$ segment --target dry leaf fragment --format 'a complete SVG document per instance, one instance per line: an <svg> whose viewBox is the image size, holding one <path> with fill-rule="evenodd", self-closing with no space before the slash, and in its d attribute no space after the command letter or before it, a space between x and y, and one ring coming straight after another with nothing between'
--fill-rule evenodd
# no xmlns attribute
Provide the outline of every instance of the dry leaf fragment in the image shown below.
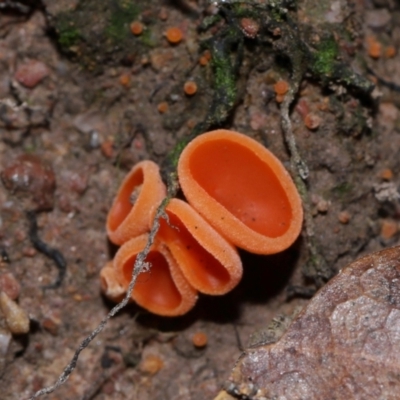
<svg viewBox="0 0 400 400"><path fill-rule="evenodd" d="M344 269L314 296L308 305L291 324L288 330L277 343L265 345L247 350L234 369L226 389L230 394L249 400L261 400L278 399L282 400L369 399L400 399L400 245L361 258Z"/></svg>

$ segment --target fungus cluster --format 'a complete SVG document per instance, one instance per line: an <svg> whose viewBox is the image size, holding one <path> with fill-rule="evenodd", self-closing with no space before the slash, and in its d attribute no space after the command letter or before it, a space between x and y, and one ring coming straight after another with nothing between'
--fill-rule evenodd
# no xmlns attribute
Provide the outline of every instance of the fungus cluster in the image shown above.
<svg viewBox="0 0 400 400"><path fill-rule="evenodd" d="M279 160L261 144L242 134L226 130L216 130L199 136L189 143L183 151L178 164L179 182L187 202L179 199L171 199L165 209L168 219L161 219L159 229L146 260L152 265L149 270L141 273L132 292L132 299L139 305L153 313L165 316L177 316L187 312L195 305L199 292L211 295L222 295L233 289L242 277L242 266L237 247L259 254L272 254L285 250L295 241L301 230L303 214L300 196L289 174ZM107 218L107 233L112 242L121 246L114 257L101 271L101 283L104 294L116 301L120 300L128 288L137 255L145 248L157 208L166 195L166 189L161 179L158 166L150 161L142 161L135 166L122 182Z"/></svg>

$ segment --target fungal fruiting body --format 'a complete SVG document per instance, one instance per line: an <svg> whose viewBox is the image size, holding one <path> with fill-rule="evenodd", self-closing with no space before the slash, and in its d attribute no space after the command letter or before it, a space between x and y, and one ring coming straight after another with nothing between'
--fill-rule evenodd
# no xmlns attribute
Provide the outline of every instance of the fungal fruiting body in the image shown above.
<svg viewBox="0 0 400 400"><path fill-rule="evenodd" d="M159 205L166 195L166 188L162 181L157 164L151 161L142 161L135 165L123 181L118 191L107 217L107 232L108 236L113 243L120 245L132 238L145 233L149 231L152 223L151 217L152 213Z"/></svg>
<svg viewBox="0 0 400 400"><path fill-rule="evenodd" d="M235 287L242 277L242 264L236 249L217 232L186 202L176 199L171 199L165 210L169 220L160 219L160 227L157 237L169 250L189 284L200 292L212 295L219 295L227 293Z"/></svg>
<svg viewBox="0 0 400 400"><path fill-rule="evenodd" d="M286 249L295 241L301 230L303 215L300 197L290 176L280 161L259 143L242 134L225 130L217 130L200 135L188 144L181 154L178 165L179 182L188 202L177 199L170 199L159 222L159 228L145 261L150 268L144 268L137 278L131 297L136 303L153 313L164 316L178 316L186 313L195 305L199 292L211 295L222 295L233 289L242 278L242 264L236 246L258 254L273 254ZM128 289L136 259L146 247L157 208L166 195L166 189L161 179L158 166L150 161L142 161L135 166L123 181L108 215L107 230L110 240L121 246L117 252L113 261L108 263L101 272L101 284L104 293L113 300L118 301Z"/></svg>
<svg viewBox="0 0 400 400"><path fill-rule="evenodd" d="M140 273L138 277L131 296L134 301L144 308L156 314L166 316L177 316L185 314L195 305L197 298L197 292L187 281L174 258L166 246L160 241L157 238L152 245L149 253L145 261L151 264L149 269ZM127 241L120 247L115 256L113 263L113 267L120 283L126 292L132 277L132 273L137 256L146 246L148 239L148 235L144 234Z"/></svg>
<svg viewBox="0 0 400 400"><path fill-rule="evenodd" d="M301 200L296 188L289 174L280 161L266 148L254 140L242 134L226 130L216 130L197 137L186 146L179 159L178 168L179 182L187 200L217 231L233 244L248 251L258 254L272 254L285 250L295 241L301 230L303 215Z"/></svg>

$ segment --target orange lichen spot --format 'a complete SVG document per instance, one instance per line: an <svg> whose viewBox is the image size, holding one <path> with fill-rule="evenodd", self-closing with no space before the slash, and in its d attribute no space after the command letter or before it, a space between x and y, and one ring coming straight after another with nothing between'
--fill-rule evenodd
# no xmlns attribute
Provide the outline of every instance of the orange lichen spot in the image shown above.
<svg viewBox="0 0 400 400"><path fill-rule="evenodd" d="M197 91L198 88L196 82L192 81L186 81L184 85L184 91L186 95L190 96L194 95Z"/></svg>
<svg viewBox="0 0 400 400"><path fill-rule="evenodd" d="M164 102L159 103L157 107L158 111L158 112L163 114L163 113L167 112L168 108L168 104L165 100Z"/></svg>
<svg viewBox="0 0 400 400"><path fill-rule="evenodd" d="M196 332L192 337L192 342L194 346L198 348L202 348L206 346L208 342L208 336L203 332Z"/></svg>
<svg viewBox="0 0 400 400"><path fill-rule="evenodd" d="M282 103L285 97L284 95L276 95L275 99L277 103Z"/></svg>
<svg viewBox="0 0 400 400"><path fill-rule="evenodd" d="M181 29L177 27L171 27L166 30L165 35L169 43L174 44L178 44L183 38L183 34Z"/></svg>
<svg viewBox="0 0 400 400"><path fill-rule="evenodd" d="M165 210L170 222L160 219L160 227L157 237L167 248L178 265L182 273L191 286L200 292L212 295L219 295L227 293L237 285L242 275L242 264L236 249L213 228L190 205L180 199L171 199Z"/></svg>
<svg viewBox="0 0 400 400"><path fill-rule="evenodd" d="M317 115L313 113L308 113L304 118L304 123L306 127L310 130L314 130L318 128L320 126L321 122L321 118Z"/></svg>
<svg viewBox="0 0 400 400"><path fill-rule="evenodd" d="M130 25L130 29L133 35L137 36L141 35L144 29L144 25L139 21L133 21Z"/></svg>
<svg viewBox="0 0 400 400"><path fill-rule="evenodd" d="M254 39L257 35L260 27L257 21L253 19L249 18L242 18L240 21L240 25L245 36Z"/></svg>
<svg viewBox="0 0 400 400"><path fill-rule="evenodd" d="M150 268L141 272L138 277L131 296L134 301L142 307L153 313L164 316L176 316L185 314L195 305L197 298L197 292L187 281L174 258L164 244L157 240L155 240L145 261ZM115 256L113 263L118 279L123 287L126 291L131 280L133 270L138 254L145 249L148 239L148 235L146 234L134 238L126 242L120 247Z"/></svg>
<svg viewBox="0 0 400 400"><path fill-rule="evenodd" d="M340 223L344 224L348 224L350 222L351 218L351 216L349 212L347 211L343 211L338 214L338 219Z"/></svg>
<svg viewBox="0 0 400 400"><path fill-rule="evenodd" d="M160 371L164 366L164 362L163 361L159 356L151 354L148 354L150 355L145 356L141 362L139 366L140 371L150 375L154 375Z"/></svg>
<svg viewBox="0 0 400 400"><path fill-rule="evenodd" d="M389 181L393 179L393 172L390 168L386 168L382 170L379 175L382 180Z"/></svg>
<svg viewBox="0 0 400 400"><path fill-rule="evenodd" d="M131 75L127 73L124 73L120 75L119 80L120 84L125 87L129 87L131 80Z"/></svg>
<svg viewBox="0 0 400 400"><path fill-rule="evenodd" d="M382 221L380 235L383 239L390 239L398 233L399 227L397 222L391 219L385 219Z"/></svg>
<svg viewBox="0 0 400 400"><path fill-rule="evenodd" d="M382 51L382 47L381 43L377 41L377 39L371 36L367 38L367 48L368 54L371 58L375 58L376 59L381 57Z"/></svg>
<svg viewBox="0 0 400 400"><path fill-rule="evenodd" d="M386 58L393 58L396 54L396 49L395 47L391 45L392 46L388 46L385 50L385 54Z"/></svg>
<svg viewBox="0 0 400 400"><path fill-rule="evenodd" d="M178 165L179 182L187 200L218 232L234 245L257 254L273 254L288 248L297 238L301 230L303 215L301 199L289 174L282 164L272 153L259 143L243 134L226 130L217 130L200 135L189 143L181 154Z"/></svg>
<svg viewBox="0 0 400 400"><path fill-rule="evenodd" d="M289 88L289 86L288 82L283 80L279 80L279 81L275 83L274 88L276 95L284 95L288 92Z"/></svg>
<svg viewBox="0 0 400 400"><path fill-rule="evenodd" d="M110 239L115 244L120 245L131 238L142 234L150 230L151 224L150 214L160 203L166 195L166 189L161 179L158 165L151 161L143 161L135 165L123 181L117 193L107 217L107 232Z"/></svg>
<svg viewBox="0 0 400 400"><path fill-rule="evenodd" d="M111 140L106 140L104 141L103 141L100 148L103 155L107 158L112 158L113 156L113 141Z"/></svg>

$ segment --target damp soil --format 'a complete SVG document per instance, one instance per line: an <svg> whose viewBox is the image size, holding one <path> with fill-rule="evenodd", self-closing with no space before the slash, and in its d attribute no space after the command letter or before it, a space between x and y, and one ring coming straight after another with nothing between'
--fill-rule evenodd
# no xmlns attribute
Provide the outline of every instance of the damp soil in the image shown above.
<svg viewBox="0 0 400 400"><path fill-rule="evenodd" d="M19 282L17 304L30 315L30 333L9 337L6 324L0 323L0 386L3 399L25 399L43 387L54 383L83 339L96 327L114 305L101 294L99 272L117 250L107 240L105 225L106 214L123 177L138 160L150 159L161 164L177 143L206 118L215 85L212 66L201 44L228 23L221 20L202 33L198 26L218 13L218 5L204 1L45 1L0 1L0 212L1 290L7 291L7 282ZM328 30L339 47L338 59L361 76L377 85L371 94L357 92L343 84L305 74L290 114L298 150L310 171L307 183L315 246L332 274L362 255L400 243L400 154L400 53L400 7L397 1L335 1L328 2L298 1L298 24L320 27L304 40L311 40L318 51ZM212 399L217 395L241 353L274 318L289 316L308 303L307 298L287 295L299 287L313 290L314 276L304 277L311 259L306 246L308 235L306 230L289 250L273 256L258 256L242 252L244 279L230 294L220 297L202 296L192 312L180 318L165 318L153 315L131 304L111 320L104 331L81 353L76 369L68 381L45 399L153 399ZM248 135L264 144L290 169L290 155L282 133L280 107L275 97L274 83L291 77L283 61L275 58L273 46L264 53L259 51L263 32L242 20L245 48L237 81L237 101L221 125ZM51 251L46 253L32 241L31 210L36 211L38 237ZM184 40L172 46L164 34L169 27L180 27ZM203 331L209 339L206 347L197 350L192 343L192 335ZM329 76L329 51L321 52L319 71ZM128 26L134 19L144 23L143 34L134 36ZM199 87L194 95L185 95L183 85L193 79ZM57 260L60 254L66 265L65 271ZM316 127L306 117L311 114Z"/></svg>

